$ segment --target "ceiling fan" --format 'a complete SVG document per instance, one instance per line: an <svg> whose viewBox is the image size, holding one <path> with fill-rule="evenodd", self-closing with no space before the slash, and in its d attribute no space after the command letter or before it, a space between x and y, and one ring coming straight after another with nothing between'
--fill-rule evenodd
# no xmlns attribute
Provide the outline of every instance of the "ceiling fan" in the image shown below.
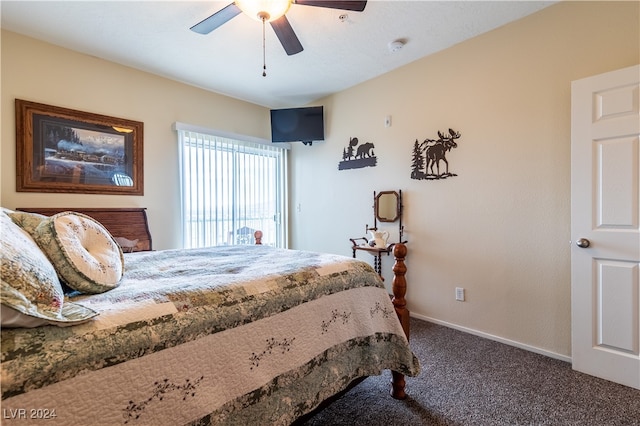
<svg viewBox="0 0 640 426"><path fill-rule="evenodd" d="M292 3L293 4L362 12L365 8L367 1L312 0L237 0L190 28L192 31L202 34L208 34L236 16L243 12L262 23L269 22L287 54L294 55L301 52L303 48L293 29L285 15Z"/></svg>

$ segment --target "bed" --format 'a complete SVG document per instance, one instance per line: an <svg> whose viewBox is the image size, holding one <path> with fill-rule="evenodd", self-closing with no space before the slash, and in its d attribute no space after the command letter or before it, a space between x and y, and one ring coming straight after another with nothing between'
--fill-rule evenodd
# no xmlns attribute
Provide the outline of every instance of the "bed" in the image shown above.
<svg viewBox="0 0 640 426"><path fill-rule="evenodd" d="M10 230L19 238L30 236L55 265L56 273L82 290L67 287L61 311L68 310L65 324L41 318L46 324L4 325L4 314L22 307L5 303L5 287L12 276L3 269L2 330L2 424L36 424L44 420L53 425L186 425L235 424L286 425L315 409L327 399L347 388L356 379L392 370L391 396L402 399L406 396L404 375L415 376L421 369L408 344L408 318L404 258L407 247L396 245L392 301L377 274L366 262L338 255L280 249L261 245L216 247L184 250L152 250L145 209L47 209L4 210L3 219L3 250ZM80 234L102 227L110 241L121 244L110 262L123 261L120 280L106 289L87 286L87 273L68 278L67 266L61 268L48 247L58 243L65 223L75 232L81 222ZM92 241L96 238L92 233L85 237Z"/></svg>

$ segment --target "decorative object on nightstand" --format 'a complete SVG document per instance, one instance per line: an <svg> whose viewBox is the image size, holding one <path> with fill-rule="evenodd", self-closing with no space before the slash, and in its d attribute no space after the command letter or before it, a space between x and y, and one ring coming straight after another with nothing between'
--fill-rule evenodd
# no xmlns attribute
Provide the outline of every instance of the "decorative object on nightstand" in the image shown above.
<svg viewBox="0 0 640 426"><path fill-rule="evenodd" d="M353 256L355 259L357 251L364 251L370 253L374 258L374 268L378 274L382 277L381 269L381 257L383 253L388 255L392 252L395 245L399 243L405 244L407 241L403 239L404 228L402 224L402 215L403 211L402 196L402 190L397 191L382 191L378 193L374 192L374 223L372 227L367 224L365 228L365 233L370 233L370 240L366 237L356 238L351 238ZM397 242L389 243L390 233L386 230L378 229L378 222L391 223L398 221L398 238Z"/></svg>
<svg viewBox="0 0 640 426"><path fill-rule="evenodd" d="M390 234L386 231L380 231L370 230L370 234L374 243L373 247L380 248L386 248L388 239Z"/></svg>

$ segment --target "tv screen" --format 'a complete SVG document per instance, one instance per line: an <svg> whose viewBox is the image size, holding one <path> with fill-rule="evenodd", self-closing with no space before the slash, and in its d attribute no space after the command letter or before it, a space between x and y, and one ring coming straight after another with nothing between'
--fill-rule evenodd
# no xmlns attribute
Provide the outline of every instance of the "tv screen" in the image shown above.
<svg viewBox="0 0 640 426"><path fill-rule="evenodd" d="M324 129L323 106L281 109L277 109L271 110L271 124L272 142L302 142L305 144L310 144L314 141L319 141L324 140Z"/></svg>

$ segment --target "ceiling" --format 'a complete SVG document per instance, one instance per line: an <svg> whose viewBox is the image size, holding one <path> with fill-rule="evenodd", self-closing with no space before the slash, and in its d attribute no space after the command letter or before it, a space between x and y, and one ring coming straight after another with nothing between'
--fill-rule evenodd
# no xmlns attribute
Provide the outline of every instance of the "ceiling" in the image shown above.
<svg viewBox="0 0 640 426"><path fill-rule="evenodd" d="M192 32L189 28L230 3L226 1L13 1L1 0L1 28L93 56L270 108L296 107L309 104L327 95L338 92L426 56L535 12L556 1L423 1L369 0L363 13L298 5L292 5L286 15L305 49L299 55L287 56L269 25L265 30L267 77L263 77L262 24L243 14L239 15L206 36ZM401 38L406 43L402 49L391 52L388 43Z"/></svg>

